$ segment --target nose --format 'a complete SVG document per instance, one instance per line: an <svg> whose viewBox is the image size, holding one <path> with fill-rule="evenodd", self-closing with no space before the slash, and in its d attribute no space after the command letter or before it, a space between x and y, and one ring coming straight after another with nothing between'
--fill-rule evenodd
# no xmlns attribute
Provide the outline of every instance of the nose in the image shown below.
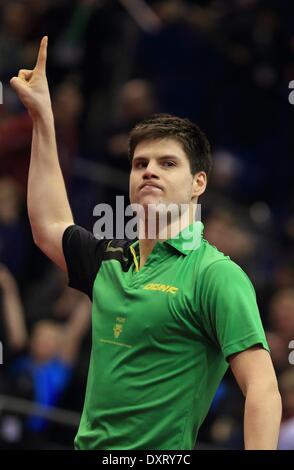
<svg viewBox="0 0 294 470"><path fill-rule="evenodd" d="M156 166L154 162L150 161L149 161L145 169L142 178L143 176L143 180L155 179L159 179L159 177L156 170Z"/></svg>

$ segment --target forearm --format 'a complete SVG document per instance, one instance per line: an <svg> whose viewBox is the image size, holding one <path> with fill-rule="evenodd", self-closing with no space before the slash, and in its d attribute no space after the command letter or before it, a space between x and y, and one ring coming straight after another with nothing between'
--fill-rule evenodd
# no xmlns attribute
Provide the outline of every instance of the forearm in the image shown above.
<svg viewBox="0 0 294 470"><path fill-rule="evenodd" d="M281 417L281 398L277 388L265 390L257 387L250 387L246 395L244 421L244 430L245 450L275 450L277 447Z"/></svg>
<svg viewBox="0 0 294 470"><path fill-rule="evenodd" d="M45 236L48 229L48 225L61 222L73 223L73 219L66 192L65 184L59 162L56 143L53 114L51 108L41 114L33 120L33 130L31 154L28 183L28 193L27 200L29 217L35 242L41 239Z"/></svg>
<svg viewBox="0 0 294 470"><path fill-rule="evenodd" d="M72 363L75 359L80 347L81 342L87 331L89 330L91 322L91 303L87 297L83 295L72 313L68 322L64 328L64 334L62 343L60 345L60 353L59 355L65 362Z"/></svg>
<svg viewBox="0 0 294 470"><path fill-rule="evenodd" d="M82 293L81 297L71 315L67 325L67 330L68 334L75 342L79 342L80 340L85 334L89 328L91 321L91 303L89 299Z"/></svg>
<svg viewBox="0 0 294 470"><path fill-rule="evenodd" d="M24 314L22 305L17 289L12 288L3 292L3 308L4 320L7 332L8 341L10 345L13 349L19 349L23 348L26 344L27 340L27 332L25 323L24 318Z"/></svg>

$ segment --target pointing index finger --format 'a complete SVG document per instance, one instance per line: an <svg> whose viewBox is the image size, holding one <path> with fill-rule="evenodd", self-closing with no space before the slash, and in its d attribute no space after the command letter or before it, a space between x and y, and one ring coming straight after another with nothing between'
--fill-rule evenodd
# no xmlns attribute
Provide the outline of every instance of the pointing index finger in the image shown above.
<svg viewBox="0 0 294 470"><path fill-rule="evenodd" d="M44 36L41 41L40 44L37 61L36 65L36 69L45 73L46 67L47 52L48 36Z"/></svg>

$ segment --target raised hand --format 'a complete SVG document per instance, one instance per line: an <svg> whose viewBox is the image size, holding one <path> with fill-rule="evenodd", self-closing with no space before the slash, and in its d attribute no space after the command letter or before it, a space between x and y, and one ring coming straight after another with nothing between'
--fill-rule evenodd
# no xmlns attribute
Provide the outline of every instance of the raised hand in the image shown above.
<svg viewBox="0 0 294 470"><path fill-rule="evenodd" d="M44 36L41 41L35 68L33 70L23 69L19 70L18 76L11 79L10 83L18 95L20 99L29 112L30 116L34 119L51 109L51 102L46 73L47 46L48 42L48 37Z"/></svg>

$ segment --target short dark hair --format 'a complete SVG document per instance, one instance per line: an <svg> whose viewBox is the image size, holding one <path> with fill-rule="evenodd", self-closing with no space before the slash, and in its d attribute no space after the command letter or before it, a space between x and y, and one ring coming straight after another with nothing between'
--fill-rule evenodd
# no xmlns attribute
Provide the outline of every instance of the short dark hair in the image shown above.
<svg viewBox="0 0 294 470"><path fill-rule="evenodd" d="M194 174L200 171L204 171L208 177L212 167L211 148L208 140L205 134L196 124L192 123L189 119L177 117L169 114L154 114L135 125L131 131L129 137L129 145L128 154L130 161L132 161L135 149L138 144L143 141L165 138L172 138L181 143L190 163L191 173Z"/></svg>

